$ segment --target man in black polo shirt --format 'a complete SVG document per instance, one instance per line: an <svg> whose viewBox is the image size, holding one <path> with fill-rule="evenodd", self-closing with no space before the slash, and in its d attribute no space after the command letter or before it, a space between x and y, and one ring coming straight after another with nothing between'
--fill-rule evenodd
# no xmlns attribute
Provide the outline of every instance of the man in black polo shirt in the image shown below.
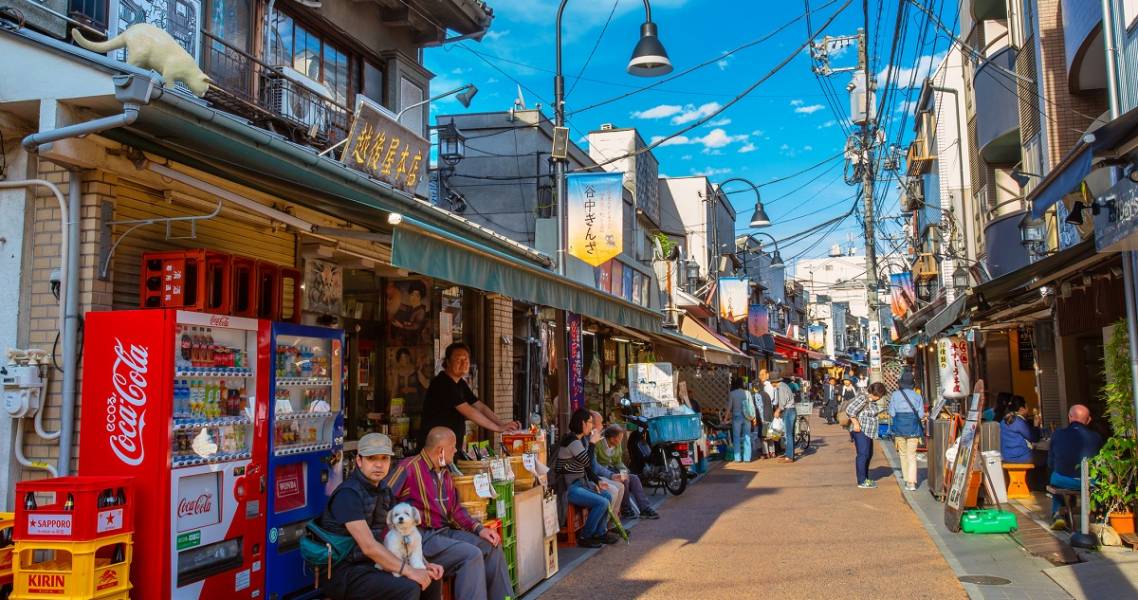
<svg viewBox="0 0 1138 600"><path fill-rule="evenodd" d="M320 592L333 600L417 600L421 598L440 599L443 567L429 563L425 569L415 569L389 551L381 542L386 525L386 513L393 505L394 493L382 483L390 469L393 452L391 440L385 434L371 433L362 437L358 443L355 470L333 493L319 524L330 533L338 535L351 535L357 544L350 555L332 569L332 577L321 581Z"/></svg>
<svg viewBox="0 0 1138 600"><path fill-rule="evenodd" d="M424 399L423 412L418 439L420 449L424 446L426 435L433 427L447 427L453 431L460 449L464 448L465 421L469 420L491 432L507 432L519 429L521 425L515 421L503 421L487 406L477 399L464 379L470 368L470 348L465 344L457 342L446 347L444 358L444 370L438 373L431 381Z"/></svg>

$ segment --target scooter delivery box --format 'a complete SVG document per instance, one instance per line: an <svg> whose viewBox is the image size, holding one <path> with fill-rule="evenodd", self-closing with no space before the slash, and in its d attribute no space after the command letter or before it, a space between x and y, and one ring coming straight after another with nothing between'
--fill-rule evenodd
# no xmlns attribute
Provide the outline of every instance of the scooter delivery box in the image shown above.
<svg viewBox="0 0 1138 600"><path fill-rule="evenodd" d="M1011 511L992 509L965 510L961 519L961 529L967 533L1008 533L1014 531L1018 528L1016 515Z"/></svg>

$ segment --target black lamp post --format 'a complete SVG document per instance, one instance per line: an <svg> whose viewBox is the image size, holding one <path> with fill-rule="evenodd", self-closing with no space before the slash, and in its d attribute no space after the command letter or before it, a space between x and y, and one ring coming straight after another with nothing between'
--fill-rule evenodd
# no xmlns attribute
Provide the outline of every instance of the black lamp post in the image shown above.
<svg viewBox="0 0 1138 600"><path fill-rule="evenodd" d="M645 11L645 22L641 25L640 38L634 49L627 68L628 73L645 77L666 75L671 72L673 67L659 38L656 24L651 21L651 8L649 0L643 0ZM559 274L565 274L567 232L566 205L566 190L565 179L567 158L554 158L554 178L557 200L558 242L558 252L557 261ZM556 14L556 43L554 91L555 128L564 128L565 120L564 93L564 81L562 65L562 19L568 0L562 0Z"/></svg>

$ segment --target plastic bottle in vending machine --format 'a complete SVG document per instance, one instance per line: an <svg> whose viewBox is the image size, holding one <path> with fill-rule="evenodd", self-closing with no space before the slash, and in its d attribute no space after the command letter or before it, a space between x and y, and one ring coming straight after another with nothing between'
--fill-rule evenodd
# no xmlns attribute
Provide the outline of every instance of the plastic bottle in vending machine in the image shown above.
<svg viewBox="0 0 1138 600"><path fill-rule="evenodd" d="M216 366L215 357L215 346L211 328L203 328L203 366L207 368L212 368Z"/></svg>
<svg viewBox="0 0 1138 600"><path fill-rule="evenodd" d="M191 327L189 332L191 344L191 364L193 368L202 368L202 339L198 327Z"/></svg>
<svg viewBox="0 0 1138 600"><path fill-rule="evenodd" d="M201 380L196 380L192 382L191 393L191 412L195 418L204 416L205 394L205 390Z"/></svg>

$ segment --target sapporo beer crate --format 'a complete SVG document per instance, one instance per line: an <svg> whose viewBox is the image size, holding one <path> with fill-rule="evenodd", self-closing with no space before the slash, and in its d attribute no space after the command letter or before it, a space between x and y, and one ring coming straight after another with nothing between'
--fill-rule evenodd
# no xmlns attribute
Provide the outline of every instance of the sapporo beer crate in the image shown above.
<svg viewBox="0 0 1138 600"><path fill-rule="evenodd" d="M12 583L13 572L12 567L13 558L14 530L15 517L14 513L0 512L0 587Z"/></svg>
<svg viewBox="0 0 1138 600"><path fill-rule="evenodd" d="M86 599L126 598L131 588L129 575L133 554L132 533L126 533L84 542L41 541L17 541L14 550L14 579L11 600Z"/></svg>
<svg viewBox="0 0 1138 600"><path fill-rule="evenodd" d="M131 477L89 476L71 476L22 482L16 484L17 505L14 541L91 541L103 537L134 532L135 481Z"/></svg>

